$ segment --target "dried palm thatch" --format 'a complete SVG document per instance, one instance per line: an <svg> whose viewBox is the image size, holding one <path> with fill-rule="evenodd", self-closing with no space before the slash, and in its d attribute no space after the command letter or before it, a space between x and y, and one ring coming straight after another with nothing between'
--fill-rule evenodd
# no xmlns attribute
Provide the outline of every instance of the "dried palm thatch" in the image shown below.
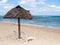
<svg viewBox="0 0 60 45"><path fill-rule="evenodd" d="M6 18L17 18L28 19L32 19L32 17L29 11L24 9L18 5L18 6L14 8L7 12L7 14L3 17Z"/></svg>
<svg viewBox="0 0 60 45"><path fill-rule="evenodd" d="M30 19L31 21L32 17L29 11L24 9L18 5L19 6L17 6L9 11L7 13L4 17L5 18L17 18L18 20L18 38L20 39L21 38L20 35L21 35L20 32L20 21L21 17L23 19Z"/></svg>

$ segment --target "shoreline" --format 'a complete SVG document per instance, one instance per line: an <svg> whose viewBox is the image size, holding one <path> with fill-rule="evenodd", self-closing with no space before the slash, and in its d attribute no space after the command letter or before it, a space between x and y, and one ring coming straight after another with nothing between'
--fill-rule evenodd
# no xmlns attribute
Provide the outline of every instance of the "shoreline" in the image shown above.
<svg viewBox="0 0 60 45"><path fill-rule="evenodd" d="M60 28L58 28L50 26L46 26L38 25L26 24L21 23L19 24L24 25L36 27L44 27L54 29L58 29L59 31ZM13 24L17 24L19 23L11 22L0 21L0 23L6 23Z"/></svg>

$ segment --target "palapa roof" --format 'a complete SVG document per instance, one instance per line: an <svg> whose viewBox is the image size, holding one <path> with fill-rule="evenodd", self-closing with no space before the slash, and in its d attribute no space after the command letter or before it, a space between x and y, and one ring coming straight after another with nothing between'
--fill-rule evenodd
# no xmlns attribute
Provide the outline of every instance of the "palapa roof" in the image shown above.
<svg viewBox="0 0 60 45"><path fill-rule="evenodd" d="M32 19L32 17L29 11L30 10L25 10L25 9L18 5L19 6L17 6L9 11L7 13L4 17L5 18L19 18L28 19Z"/></svg>

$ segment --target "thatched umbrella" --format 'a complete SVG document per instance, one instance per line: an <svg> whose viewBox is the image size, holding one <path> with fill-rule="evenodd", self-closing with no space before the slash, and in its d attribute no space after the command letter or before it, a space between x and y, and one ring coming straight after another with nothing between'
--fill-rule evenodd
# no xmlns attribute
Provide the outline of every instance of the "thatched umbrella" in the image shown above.
<svg viewBox="0 0 60 45"><path fill-rule="evenodd" d="M20 18L23 19L30 19L31 21L32 17L29 11L24 9L20 6L19 5L9 11L7 13L4 17L5 18L17 18L18 20L18 38L20 39L21 38L20 35Z"/></svg>

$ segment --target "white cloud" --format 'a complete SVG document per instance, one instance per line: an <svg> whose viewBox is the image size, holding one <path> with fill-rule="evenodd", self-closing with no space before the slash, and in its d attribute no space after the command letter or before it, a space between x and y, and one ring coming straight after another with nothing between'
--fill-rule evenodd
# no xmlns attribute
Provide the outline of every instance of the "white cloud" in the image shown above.
<svg viewBox="0 0 60 45"><path fill-rule="evenodd" d="M2 3L6 3L8 1L6 0L2 0Z"/></svg>
<svg viewBox="0 0 60 45"><path fill-rule="evenodd" d="M3 7L6 9L10 9L14 7L14 5L12 4L5 4Z"/></svg>
<svg viewBox="0 0 60 45"><path fill-rule="evenodd" d="M48 8L50 10L56 12L60 10L60 6L54 5L49 5Z"/></svg>
<svg viewBox="0 0 60 45"><path fill-rule="evenodd" d="M32 7L36 7L37 4L45 4L45 0L41 0L37 2L36 0L22 0L18 2L20 3L18 4L21 4L26 5Z"/></svg>
<svg viewBox="0 0 60 45"><path fill-rule="evenodd" d="M26 3L26 1L21 1L20 4L22 4Z"/></svg>
<svg viewBox="0 0 60 45"><path fill-rule="evenodd" d="M39 0L41 1L37 2L37 4L45 4L45 0Z"/></svg>
<svg viewBox="0 0 60 45"><path fill-rule="evenodd" d="M47 4L45 1L47 0L37 0L39 1L33 0L19 0L19 4L21 5L25 5L30 8L25 8L32 11L31 12L31 13L35 13L33 14L37 13L40 14L38 13L43 14L47 14L60 12L60 6L58 6L54 4ZM9 10L13 8L14 7L16 6L13 4L7 4L7 1L9 0L2 0L1 2L0 0L0 5L2 5L3 6L5 10ZM41 8L40 6L41 4L42 6ZM39 7L37 6L38 4L39 6Z"/></svg>
<svg viewBox="0 0 60 45"><path fill-rule="evenodd" d="M31 7L35 7L36 3L36 1L34 0L22 0L18 3L21 4L26 5Z"/></svg>
<svg viewBox="0 0 60 45"><path fill-rule="evenodd" d="M1 2L0 0L0 5L6 4L5 3L9 0L2 0Z"/></svg>
<svg viewBox="0 0 60 45"><path fill-rule="evenodd" d="M52 13L57 13L57 12L60 12L60 6L58 6L54 4L50 4L45 2L47 0L38 0L37 2L36 0L21 0L21 1L19 1L19 4L22 4L22 5L27 5L27 6L30 6L30 8L27 9L32 11L31 12L33 12L33 13L35 14L35 13L38 13L38 14L40 13L43 14L44 13L44 14L50 14L51 13L52 14ZM42 5L42 7L39 6L39 7L37 5ZM34 12L36 12L34 13Z"/></svg>
<svg viewBox="0 0 60 45"><path fill-rule="evenodd" d="M45 4L45 0L38 0L40 1L32 0L23 0L19 1L19 4L26 5L30 7L30 8L27 9L32 11L30 12L34 11L35 13L35 11L39 12L46 11L46 9L40 8L42 9L38 8L37 7L38 4L43 5Z"/></svg>
<svg viewBox="0 0 60 45"><path fill-rule="evenodd" d="M3 10L0 10L1 13Z"/></svg>
<svg viewBox="0 0 60 45"><path fill-rule="evenodd" d="M14 3L9 4L8 2L7 4L8 0L0 0L0 13L4 15L4 14L16 6Z"/></svg>
<svg viewBox="0 0 60 45"><path fill-rule="evenodd" d="M34 15L36 13L40 14L38 13L43 14L60 14L60 6L54 5L48 5L50 6L46 6L41 8L42 7L38 8L32 8L30 9L32 13L33 11Z"/></svg>
<svg viewBox="0 0 60 45"><path fill-rule="evenodd" d="M55 5L50 5L50 7L55 8L57 6Z"/></svg>
<svg viewBox="0 0 60 45"><path fill-rule="evenodd" d="M60 9L60 6L55 7L59 9Z"/></svg>
<svg viewBox="0 0 60 45"><path fill-rule="evenodd" d="M2 10L1 13L2 14L4 15L5 14L10 10L16 6L12 4L5 4L1 6L4 7L0 10Z"/></svg>
<svg viewBox="0 0 60 45"><path fill-rule="evenodd" d="M53 9L60 9L60 6L54 5L51 5L47 6Z"/></svg>

